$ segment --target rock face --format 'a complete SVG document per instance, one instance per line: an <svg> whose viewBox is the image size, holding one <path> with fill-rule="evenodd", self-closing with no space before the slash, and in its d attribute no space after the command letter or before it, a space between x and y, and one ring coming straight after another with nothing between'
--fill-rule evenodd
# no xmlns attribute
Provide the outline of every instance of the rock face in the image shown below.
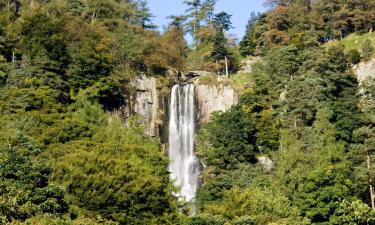
<svg viewBox="0 0 375 225"><path fill-rule="evenodd" d="M220 111L226 111L239 102L239 95L231 86L227 85L220 84L219 86L207 85L201 85L197 84L197 101L199 124L202 124L208 122L213 112Z"/></svg>
<svg viewBox="0 0 375 225"><path fill-rule="evenodd" d="M134 101L133 112L140 115L142 118L142 122L145 127L146 134L152 136L159 136L159 129L158 124L161 122L159 121L162 105L161 97L157 88L157 78L153 77L147 77L143 75L136 78L135 83L136 93L134 97Z"/></svg>
<svg viewBox="0 0 375 225"><path fill-rule="evenodd" d="M158 86L158 79L154 77L149 77L142 75L137 77L133 84L136 91L134 95L127 99L126 103L119 111L120 116L125 119L132 115L137 114L141 116L141 121L145 129L145 133L150 136L160 138L164 143L168 133L167 133L170 98L169 94L162 93ZM214 85L200 84L194 81L196 88L197 111L198 117L198 124L203 124L208 122L213 112L220 111L225 111L229 109L234 105L238 103L239 95L230 85L220 84Z"/></svg>
<svg viewBox="0 0 375 225"><path fill-rule="evenodd" d="M261 156L262 157L258 157L258 161L263 167L266 171L271 171L274 167L274 163L269 157Z"/></svg>
<svg viewBox="0 0 375 225"><path fill-rule="evenodd" d="M353 67L354 72L357 77L359 84L360 84L364 81L369 78L375 78L375 58L373 58L373 59L367 62L362 62L357 65Z"/></svg>

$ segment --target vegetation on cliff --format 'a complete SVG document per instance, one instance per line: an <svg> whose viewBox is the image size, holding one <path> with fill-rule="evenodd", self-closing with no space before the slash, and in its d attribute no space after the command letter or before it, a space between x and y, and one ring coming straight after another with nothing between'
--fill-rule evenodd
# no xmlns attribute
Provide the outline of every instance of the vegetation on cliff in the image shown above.
<svg viewBox="0 0 375 225"><path fill-rule="evenodd" d="M198 133L198 154L205 166L201 179L202 185L197 194L198 214L195 218L203 224L375 224L375 213L373 205L374 166L373 137L373 80L369 80L360 87L352 70L352 65L362 60L367 61L373 57L372 34L362 34L373 29L375 19L362 20L361 17L372 10L373 1L319 1L268 1L271 5L271 10L263 14L252 14L247 27L247 32L240 45L240 50L243 55L261 55L262 60L254 65L248 80L252 85L242 95L240 103L227 112L215 115L210 123L204 126ZM274 163L270 168L254 158L269 157ZM323 12L322 16L317 20L317 12ZM344 17L337 17L345 12L350 13Z"/></svg>
<svg viewBox="0 0 375 225"><path fill-rule="evenodd" d="M370 79L359 85L351 69L353 64L371 59L374 53L373 30L375 23L374 0L357 0L335 1L268 0L269 10L262 14L253 14L249 21L246 34L239 46L226 32L231 26L231 15L224 12L214 13L215 0L185 1L187 8L185 15L171 16L171 23L163 33L156 31L146 1L116 0L56 0L50 1L0 0L0 224L178 224L195 225L312 224L333 225L349 224L368 225L375 224L375 212L372 206L375 181L374 81ZM116 115L116 111L135 90L130 84L137 74L159 76L168 81L168 70L204 69L214 73L224 73L227 66L232 73L238 69L240 55L258 55L263 58L253 66L251 74L241 74L223 79L204 77L199 81L206 84L227 83L235 86L242 94L240 103L224 113L216 113L210 122L201 128L197 138L197 153L204 166L196 202L196 215L189 218L183 209L188 208L171 194L176 190L169 178L168 161L158 140L146 136L136 116L123 121ZM185 32L190 32L194 40L192 46L188 46L184 38ZM268 157L274 162L271 166L263 166L259 157ZM161 89L168 90L171 82L161 82Z"/></svg>

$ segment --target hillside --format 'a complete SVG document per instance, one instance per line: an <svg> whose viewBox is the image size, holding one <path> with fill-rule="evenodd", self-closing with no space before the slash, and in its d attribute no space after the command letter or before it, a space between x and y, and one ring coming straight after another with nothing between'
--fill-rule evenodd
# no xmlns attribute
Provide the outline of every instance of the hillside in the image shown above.
<svg viewBox="0 0 375 225"><path fill-rule="evenodd" d="M153 23L155 12L151 12L145 0L0 0L0 225L294 225L375 225L375 82L373 78L375 51L375 25L375 0L316 0L312 1L290 0L265 0L265 13L251 13L244 37L239 42L230 32L234 15L215 9L219 0L184 0L182 15L171 15L167 26L161 32ZM191 44L186 41L186 34L192 36ZM232 3L243 8L240 0Z"/></svg>
<svg viewBox="0 0 375 225"><path fill-rule="evenodd" d="M345 46L346 51L355 50L361 50L362 46L365 42L365 40L370 40L372 45L374 45L375 47L375 33L365 33L363 34L353 33L341 40L337 41L333 41L326 44L326 46L331 46L336 44L339 43Z"/></svg>

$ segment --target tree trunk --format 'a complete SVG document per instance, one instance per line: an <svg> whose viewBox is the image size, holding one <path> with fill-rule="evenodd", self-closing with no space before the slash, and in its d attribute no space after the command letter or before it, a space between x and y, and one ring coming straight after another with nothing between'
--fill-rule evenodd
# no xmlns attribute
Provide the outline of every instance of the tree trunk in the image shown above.
<svg viewBox="0 0 375 225"><path fill-rule="evenodd" d="M94 10L92 14L91 23L91 25L93 25L96 15L96 10Z"/></svg>
<svg viewBox="0 0 375 225"><path fill-rule="evenodd" d="M226 77L229 78L228 64L228 60L226 55L225 57L225 61L226 73Z"/></svg>
<svg viewBox="0 0 375 225"><path fill-rule="evenodd" d="M371 206L374 211L375 207L374 190L372 184L372 180L373 179L369 178L369 190L370 194ZM369 171L371 167L371 161L369 153L368 152L366 156L367 158L367 167Z"/></svg>

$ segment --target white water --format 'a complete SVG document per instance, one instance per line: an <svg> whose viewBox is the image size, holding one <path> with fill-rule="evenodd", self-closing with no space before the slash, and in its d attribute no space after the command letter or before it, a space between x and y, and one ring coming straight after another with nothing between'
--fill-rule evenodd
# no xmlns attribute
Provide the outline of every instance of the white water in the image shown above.
<svg viewBox="0 0 375 225"><path fill-rule="evenodd" d="M181 84L173 86L171 94L170 121L169 119L169 147L168 152L170 161L169 170L171 173L171 177L177 187L180 187L180 192L176 194L179 198L189 202L194 200L198 186L199 166L199 162L193 153L194 145L195 128L196 118L195 105L196 107L195 92L195 86L192 84Z"/></svg>

